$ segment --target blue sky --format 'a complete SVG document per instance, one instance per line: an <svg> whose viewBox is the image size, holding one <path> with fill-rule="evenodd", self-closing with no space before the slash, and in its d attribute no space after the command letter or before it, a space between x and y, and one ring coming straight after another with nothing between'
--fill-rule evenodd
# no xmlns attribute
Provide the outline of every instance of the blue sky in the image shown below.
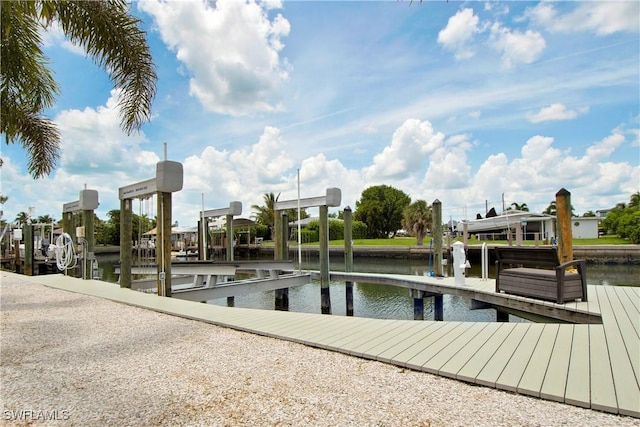
<svg viewBox="0 0 640 427"><path fill-rule="evenodd" d="M63 204L76 200L84 186L99 191L99 218L119 207L118 188L154 177L156 163L163 158L163 142L167 143L168 159L183 163L184 189L173 196L173 219L186 226L196 224L203 199L205 209L223 208L235 201L243 202L243 217L251 217L253 204L261 205L263 193L280 193L280 200L295 199L298 168L302 197L321 196L329 186L342 189L342 207L354 206L365 188L383 183L405 191L413 200L442 201L444 218L459 220L484 214L486 205L500 211L503 204L526 203L534 213L544 210L562 187L570 191L576 213L609 208L640 190L640 12L639 2L402 2L228 1L134 1L131 11L143 20L158 72L158 91L153 108L153 118L139 133L128 136L119 129L117 94L105 73L54 28L42 36L62 94L47 115L58 124L63 139L62 156L54 174L36 181L28 175L22 146L2 144L2 194L10 198L3 206L4 218L11 222L18 213L34 207L36 216L48 214L59 220ZM153 200L134 205L134 212L154 216Z"/></svg>

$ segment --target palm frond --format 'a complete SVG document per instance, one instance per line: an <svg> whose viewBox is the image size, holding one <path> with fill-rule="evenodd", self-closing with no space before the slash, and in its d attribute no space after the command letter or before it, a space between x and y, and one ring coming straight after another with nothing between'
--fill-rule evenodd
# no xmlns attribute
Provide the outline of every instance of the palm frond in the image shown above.
<svg viewBox="0 0 640 427"><path fill-rule="evenodd" d="M139 28L140 20L128 14L127 1L122 0L104 1L48 1L43 2L43 19L57 20L71 41L83 47L96 63L108 72L115 86L121 89L122 93L119 101L121 109L121 126L128 133L139 130L143 123L150 120L152 103L156 93L157 74L146 38L146 33ZM55 10L55 15L46 11Z"/></svg>

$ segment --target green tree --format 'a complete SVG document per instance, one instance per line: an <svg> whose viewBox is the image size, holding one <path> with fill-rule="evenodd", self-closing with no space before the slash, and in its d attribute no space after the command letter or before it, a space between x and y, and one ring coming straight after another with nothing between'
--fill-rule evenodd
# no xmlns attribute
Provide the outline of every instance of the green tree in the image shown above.
<svg viewBox="0 0 640 427"><path fill-rule="evenodd" d="M549 205L542 213L555 216L557 214L557 210L556 201L552 201ZM574 207L571 204L571 216L574 217L576 216Z"/></svg>
<svg viewBox="0 0 640 427"><path fill-rule="evenodd" d="M270 239L273 235L275 219L275 204L278 200L280 193L277 196L272 192L269 193L265 193L263 196L264 205L261 206L257 205L252 205L252 209L256 212L252 216L257 223L263 225L268 226L269 228Z"/></svg>
<svg viewBox="0 0 640 427"><path fill-rule="evenodd" d="M367 225L368 237L373 238L386 238L395 234L396 231L401 228L404 208L408 206L411 202L410 197L402 191L393 187L386 185L370 186L362 192L361 197L356 203L356 209L354 213L354 220L361 221Z"/></svg>
<svg viewBox="0 0 640 427"><path fill-rule="evenodd" d="M509 210L516 210L529 212L529 209L526 203L519 204L515 202L514 202L506 209ZM554 201L554 205L555 207L555 203Z"/></svg>
<svg viewBox="0 0 640 427"><path fill-rule="evenodd" d="M629 204L622 203L618 203L615 208L610 211L602 222L602 228L610 234L616 234L621 237L630 240L630 242L635 244L640 243L640 206L638 193L635 193L631 196Z"/></svg>
<svg viewBox="0 0 640 427"><path fill-rule="evenodd" d="M252 209L256 212L252 216L257 223L268 226L270 231L271 236L273 236L275 217L275 205L280 196L280 192L277 196L273 192L263 194L264 205L261 206L257 205L252 205ZM297 221L298 217L298 211L295 209L288 209L284 212L287 214L289 221ZM300 209L300 215L301 219L309 218L309 216L305 209Z"/></svg>
<svg viewBox="0 0 640 427"><path fill-rule="evenodd" d="M596 217L596 215L594 211L592 210L590 210L586 212L583 215L583 217Z"/></svg>
<svg viewBox="0 0 640 427"><path fill-rule="evenodd" d="M37 217L35 220L36 223L45 224L49 224L54 223L57 221L49 215L48 214L46 215L42 215Z"/></svg>
<svg viewBox="0 0 640 427"><path fill-rule="evenodd" d="M145 34L139 27L140 20L129 14L127 0L62 1L48 0L30 1L3 1L0 10L1 42L0 55L1 59L0 72L2 114L0 121L0 133L5 134L6 144L20 142L29 157L28 169L34 178L44 177L53 170L59 157L60 135L55 123L43 115L44 110L53 106L59 90L42 49L41 30L48 30L55 21L71 42L82 47L91 58L102 68L107 71L115 87L121 90L119 101L122 129L128 133L139 130L143 123L150 119L152 101L155 96L157 76Z"/></svg>
<svg viewBox="0 0 640 427"><path fill-rule="evenodd" d="M555 216L557 212L556 202L554 201L552 201L549 205L542 213Z"/></svg>
<svg viewBox="0 0 640 427"><path fill-rule="evenodd" d="M417 244L419 246L423 245L424 238L426 234L432 227L433 215L431 206L424 200L417 200L405 208L403 212L403 227L408 230L412 230L416 234Z"/></svg>
<svg viewBox="0 0 640 427"><path fill-rule="evenodd" d="M15 219L14 222L18 224L19 227L28 223L30 218L29 213L22 211L17 214Z"/></svg>

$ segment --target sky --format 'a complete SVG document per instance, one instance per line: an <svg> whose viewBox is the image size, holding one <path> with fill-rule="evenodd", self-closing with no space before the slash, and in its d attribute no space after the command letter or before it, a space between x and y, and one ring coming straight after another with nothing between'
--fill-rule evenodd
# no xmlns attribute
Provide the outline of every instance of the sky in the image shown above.
<svg viewBox="0 0 640 427"><path fill-rule="evenodd" d="M242 202L244 219L254 215L253 205L263 205L263 194L273 192L281 201L297 199L298 189L302 198L324 196L328 187L342 190L341 210L348 206L354 210L363 190L382 183L406 192L412 200L441 201L444 220L472 219L493 207L499 212L513 203L526 204L531 212L543 212L561 188L568 190L576 214L610 208L640 190L640 2L630 2L330 1L252 1L146 0L132 3L131 13L142 19L159 77L152 119L137 133L127 135L119 128L118 95L108 76L82 50L68 42L56 25L43 34L44 48L61 89L55 106L44 113L56 123L62 135L61 157L53 174L38 180L28 175L25 154L20 144L2 145L1 194L10 198L2 207L4 219L12 222L21 211L61 219L63 204L77 200L84 187L98 191L100 205L95 213L102 219L119 206L118 188L154 178L156 163L166 158L184 165L183 189L173 194L172 220L182 226L196 226L200 211L228 207L233 200ZM134 213L155 217L155 200L134 201Z"/></svg>

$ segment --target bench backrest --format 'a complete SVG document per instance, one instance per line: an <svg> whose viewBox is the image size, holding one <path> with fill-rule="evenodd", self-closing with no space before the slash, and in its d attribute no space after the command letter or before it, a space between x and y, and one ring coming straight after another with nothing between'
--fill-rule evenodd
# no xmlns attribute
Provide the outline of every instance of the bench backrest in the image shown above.
<svg viewBox="0 0 640 427"><path fill-rule="evenodd" d="M554 268L560 265L556 247L509 247L495 247L496 259L499 265L511 264L514 265L521 265L526 267L549 268Z"/></svg>

